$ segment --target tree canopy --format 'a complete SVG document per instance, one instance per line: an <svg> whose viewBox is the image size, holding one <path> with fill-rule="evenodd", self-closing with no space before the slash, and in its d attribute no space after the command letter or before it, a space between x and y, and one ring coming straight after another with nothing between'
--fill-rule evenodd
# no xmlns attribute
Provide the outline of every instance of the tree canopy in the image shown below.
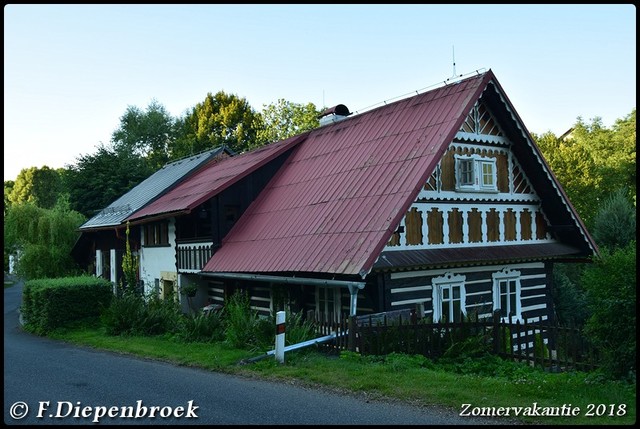
<svg viewBox="0 0 640 429"><path fill-rule="evenodd" d="M118 151L100 144L96 153L79 156L75 164L68 167L65 177L65 186L69 193L71 209L78 211L87 217L91 217L148 177L153 171L144 158L125 151Z"/></svg>
<svg viewBox="0 0 640 429"><path fill-rule="evenodd" d="M49 277L50 278L65 276L71 273L77 273L77 268L71 256L71 250L79 235L78 228L86 219L80 213L70 210L66 198L61 198L54 208L47 209L36 206L33 202L12 205L4 218L4 253L16 253L20 255L16 268L18 274L28 279Z"/></svg>
<svg viewBox="0 0 640 429"><path fill-rule="evenodd" d="M144 111L135 106L129 106L121 118L119 127L113 132L111 142L116 153L133 153L145 160L151 170L157 170L169 161L169 150L175 139L175 119L169 114L164 106L154 99Z"/></svg>
<svg viewBox="0 0 640 429"><path fill-rule="evenodd" d="M266 144L285 139L289 137L303 133L319 126L318 116L320 112L318 111L313 103L301 104L294 103L280 98L277 102L264 106L259 118L261 124L258 128L257 136L258 140L261 144Z"/></svg>
<svg viewBox="0 0 640 429"><path fill-rule="evenodd" d="M562 186L589 230L593 228L596 213L610 194L624 187L627 191L627 197L635 203L636 187L635 128L636 108L623 119L618 119L611 129L604 127L600 118L594 118L590 124L578 119L570 134L563 138L557 137L550 132L536 138L537 143Z"/></svg>
<svg viewBox="0 0 640 429"><path fill-rule="evenodd" d="M219 91L215 95L209 92L203 102L197 104L183 117L176 121L177 137L171 149L171 158L175 159L204 151L216 147L225 146L238 153L258 146L256 124L258 115L245 98Z"/></svg>
<svg viewBox="0 0 640 429"><path fill-rule="evenodd" d="M41 208L53 208L61 191L61 180L59 172L45 165L41 168L33 167L22 169L15 181L8 196L9 202L14 205L30 202ZM7 189L5 184L5 190Z"/></svg>

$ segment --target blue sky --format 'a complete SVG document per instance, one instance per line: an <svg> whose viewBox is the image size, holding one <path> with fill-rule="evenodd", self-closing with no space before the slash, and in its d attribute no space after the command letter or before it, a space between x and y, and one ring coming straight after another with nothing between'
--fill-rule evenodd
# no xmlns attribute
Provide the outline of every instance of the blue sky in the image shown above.
<svg viewBox="0 0 640 429"><path fill-rule="evenodd" d="M344 104L353 112L431 87L453 76L454 62L456 75L492 69L528 130L539 135L549 130L559 136L573 125L579 116L588 122L599 116L607 128L636 108L636 7L631 4L587 5L431 5L425 4L371 5L314 4L234 5L36 5L8 4L4 9L4 180L14 180L22 168L49 166L54 169L75 163L80 155L93 154L100 143L107 144L129 105L145 109L154 98L176 117L205 99L206 94L222 91L244 97L256 111L281 98L296 103L314 103L317 107Z"/></svg>

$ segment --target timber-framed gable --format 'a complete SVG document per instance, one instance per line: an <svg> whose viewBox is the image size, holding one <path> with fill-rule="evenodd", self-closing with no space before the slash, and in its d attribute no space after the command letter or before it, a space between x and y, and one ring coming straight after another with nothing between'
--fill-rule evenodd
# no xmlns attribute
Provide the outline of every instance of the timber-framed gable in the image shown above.
<svg viewBox="0 0 640 429"><path fill-rule="evenodd" d="M511 149L513 144L507 137L487 106L480 100L474 106L404 217L384 250L389 251L441 247L458 247L546 243L555 242L548 229L549 222L541 207L541 201Z"/></svg>

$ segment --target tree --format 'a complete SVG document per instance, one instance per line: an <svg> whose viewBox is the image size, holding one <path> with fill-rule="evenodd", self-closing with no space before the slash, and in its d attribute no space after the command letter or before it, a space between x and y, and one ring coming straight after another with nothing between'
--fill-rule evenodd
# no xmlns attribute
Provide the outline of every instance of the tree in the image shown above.
<svg viewBox="0 0 640 429"><path fill-rule="evenodd" d="M581 283L580 278L586 267L586 264L568 263L556 263L554 267L552 275L553 280L552 297L556 320L559 325L580 328L583 326L589 315L589 311L586 298L586 295Z"/></svg>
<svg viewBox="0 0 640 429"><path fill-rule="evenodd" d="M597 258L594 265L586 269L582 277L582 282L587 293L587 297L591 315L585 324L585 332L602 355L601 362L604 373L615 378L624 378L629 377L635 380L636 364L636 244L635 239L625 247L612 252L604 248L601 257Z"/></svg>
<svg viewBox="0 0 640 429"><path fill-rule="evenodd" d="M71 250L79 236L78 227L85 221L85 217L77 212L70 210L68 202L65 198L61 198L53 209L47 209L36 206L33 202L12 205L5 216L4 229L5 242L4 247L5 253L10 254L20 253L15 269L19 275L27 279L44 278L52 278L78 274L78 269L71 256Z"/></svg>
<svg viewBox="0 0 640 429"><path fill-rule="evenodd" d="M599 212L595 217L593 233L594 239L598 245L612 251L618 248L623 248L630 242L636 238L636 212L634 206L628 198L628 192L626 188L620 188L619 190L611 194L604 202Z"/></svg>
<svg viewBox="0 0 640 429"><path fill-rule="evenodd" d="M8 197L11 204L20 204L28 202L32 202L39 207L46 208L50 208L54 207L62 189L61 179L59 173L45 165L41 168L33 167L22 169L15 181L12 189Z"/></svg>
<svg viewBox="0 0 640 429"><path fill-rule="evenodd" d="M111 140L114 150L119 153L132 153L145 159L151 169L156 170L160 168L169 161L169 149L175 137L175 119L167 112L165 107L154 99L144 111L134 106L129 106L121 118L119 127L113 132Z"/></svg>
<svg viewBox="0 0 640 429"><path fill-rule="evenodd" d="M65 176L65 187L69 193L71 209L78 211L87 217L91 217L101 210L109 205L149 176L153 171L143 159L135 154L114 150L100 145L95 154L82 155L77 158L75 165L68 166Z"/></svg>
<svg viewBox="0 0 640 429"><path fill-rule="evenodd" d="M4 214L6 215L8 209L11 204L9 196L11 193L15 184L15 182L11 180L7 180L9 181L4 181Z"/></svg>
<svg viewBox="0 0 640 429"><path fill-rule="evenodd" d="M591 123L586 123L579 117L570 135L561 139L550 133L534 138L573 205L589 230L593 229L595 217L599 208L611 192L624 187L629 190L629 196L635 198L636 189L635 136L635 108L626 118L617 120L612 129L603 128L601 118L594 118Z"/></svg>
<svg viewBox="0 0 640 429"><path fill-rule="evenodd" d="M596 168L596 174L602 178L600 190L605 196L622 187L627 188L629 197L636 195L636 112L634 108L631 113L624 118L617 120L611 129L604 128L598 117L590 124L586 124L581 121L574 127L573 136L576 140L582 140L582 144L587 147L592 155Z"/></svg>
<svg viewBox="0 0 640 429"><path fill-rule="evenodd" d="M290 137L318 127L319 123L318 116L320 113L312 102L305 105L290 102L280 98L276 103L265 105L260 115L261 124L258 128L257 137L260 144L266 144L285 139Z"/></svg>
<svg viewBox="0 0 640 429"><path fill-rule="evenodd" d="M209 92L203 102L196 105L182 118L176 121L177 137L171 149L171 159L175 159L223 145L238 153L258 146L256 134L257 114L245 98L241 98L234 94L230 94L220 91L214 95Z"/></svg>

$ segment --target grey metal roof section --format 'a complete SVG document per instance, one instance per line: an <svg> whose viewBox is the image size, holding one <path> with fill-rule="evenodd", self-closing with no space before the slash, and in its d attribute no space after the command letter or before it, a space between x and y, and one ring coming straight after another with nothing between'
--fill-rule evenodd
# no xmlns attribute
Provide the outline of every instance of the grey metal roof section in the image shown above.
<svg viewBox="0 0 640 429"><path fill-rule="evenodd" d="M185 178L188 174L223 152L224 147L218 147L213 149L168 163L101 211L82 225L79 230L94 229L120 225L128 216L151 202Z"/></svg>

